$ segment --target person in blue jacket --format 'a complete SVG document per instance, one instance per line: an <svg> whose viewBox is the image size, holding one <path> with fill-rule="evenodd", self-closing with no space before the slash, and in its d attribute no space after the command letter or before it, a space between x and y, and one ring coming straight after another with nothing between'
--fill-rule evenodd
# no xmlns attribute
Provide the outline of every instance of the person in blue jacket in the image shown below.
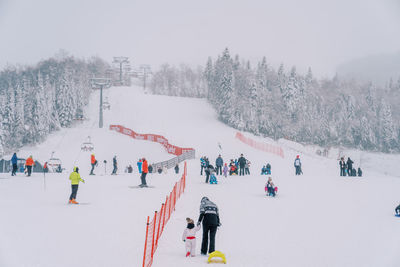
<svg viewBox="0 0 400 267"><path fill-rule="evenodd" d="M220 154L216 160L216 174L222 175L222 169L223 163L224 163L222 158Z"/></svg>
<svg viewBox="0 0 400 267"><path fill-rule="evenodd" d="M12 174L10 175L14 176L16 175L17 169L17 165L18 159L16 153L14 153L11 159L12 167Z"/></svg>
<svg viewBox="0 0 400 267"><path fill-rule="evenodd" d="M143 163L141 159L139 159L137 163L139 173L141 174L142 172L142 165Z"/></svg>

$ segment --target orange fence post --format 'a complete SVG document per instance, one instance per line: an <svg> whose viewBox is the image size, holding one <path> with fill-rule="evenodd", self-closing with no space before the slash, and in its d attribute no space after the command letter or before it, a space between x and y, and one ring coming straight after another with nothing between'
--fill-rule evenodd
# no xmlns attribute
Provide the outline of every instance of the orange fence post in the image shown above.
<svg viewBox="0 0 400 267"><path fill-rule="evenodd" d="M161 208L161 212L159 216L160 216L160 218L158 222L157 232L156 243L156 247L158 246L158 242L160 231L159 233L160 229L161 217L162 217L164 209L164 203L163 203Z"/></svg>
<svg viewBox="0 0 400 267"><path fill-rule="evenodd" d="M152 240L152 244L151 257L151 261L153 261L154 249L154 242L155 228L157 217L157 211L155 211L155 213L153 221L153 225Z"/></svg>
<svg viewBox="0 0 400 267"><path fill-rule="evenodd" d="M147 218L146 231L145 244L144 248L143 263L143 267L145 267L146 254L147 244L148 235L149 221L149 215Z"/></svg>

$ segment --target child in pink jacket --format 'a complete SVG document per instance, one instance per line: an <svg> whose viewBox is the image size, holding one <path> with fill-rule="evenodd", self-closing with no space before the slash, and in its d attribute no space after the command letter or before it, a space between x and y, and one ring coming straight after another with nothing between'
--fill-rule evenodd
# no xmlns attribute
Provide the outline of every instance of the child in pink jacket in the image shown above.
<svg viewBox="0 0 400 267"><path fill-rule="evenodd" d="M197 231L199 231L201 227L200 225L196 226L195 225L193 220L189 218L186 218L187 224L188 222L187 227L184 231L183 236L182 238L185 243L186 253L186 257L190 256L194 257L195 255L196 242L196 238L195 236Z"/></svg>

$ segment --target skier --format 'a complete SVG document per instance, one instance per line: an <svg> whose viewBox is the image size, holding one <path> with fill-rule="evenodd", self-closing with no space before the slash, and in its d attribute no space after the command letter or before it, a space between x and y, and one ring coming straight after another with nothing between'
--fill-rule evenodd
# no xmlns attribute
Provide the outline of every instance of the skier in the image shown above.
<svg viewBox="0 0 400 267"><path fill-rule="evenodd" d="M111 175L116 175L117 170L118 168L117 167L117 163L116 154L113 158L113 170Z"/></svg>
<svg viewBox="0 0 400 267"><path fill-rule="evenodd" d="M143 164L141 159L139 159L137 163L139 173L141 174L142 172L142 164Z"/></svg>
<svg viewBox="0 0 400 267"><path fill-rule="evenodd" d="M223 174L225 178L227 177L228 167L226 162L224 165L223 172Z"/></svg>
<svg viewBox="0 0 400 267"><path fill-rule="evenodd" d="M220 154L216 160L216 174L222 175L222 169L223 163L224 163L222 158Z"/></svg>
<svg viewBox="0 0 400 267"><path fill-rule="evenodd" d="M340 172L340 176L346 176L346 162L345 162L343 157L342 156L340 162L339 160Z"/></svg>
<svg viewBox="0 0 400 267"><path fill-rule="evenodd" d="M141 180L141 184L138 186L143 187L147 187L146 178L146 176L148 172L148 164L146 159L144 157L142 160L142 165Z"/></svg>
<svg viewBox="0 0 400 267"><path fill-rule="evenodd" d="M294 160L295 173L296 175L300 175L302 173L301 168L301 162L299 156L300 155L297 155L295 161Z"/></svg>
<svg viewBox="0 0 400 267"><path fill-rule="evenodd" d="M398 205L395 210L397 216L400 216L400 205Z"/></svg>
<svg viewBox="0 0 400 267"><path fill-rule="evenodd" d="M28 156L30 157L26 160L25 164L27 171L27 175L28 177L31 176L32 168L35 164L33 159L32 156Z"/></svg>
<svg viewBox="0 0 400 267"><path fill-rule="evenodd" d="M237 162L238 162L239 166L239 173L240 177L241 175L245 175L245 170L244 172L246 161L246 160L243 155L242 153L240 156L240 157Z"/></svg>
<svg viewBox="0 0 400 267"><path fill-rule="evenodd" d="M203 233L201 251L201 255L206 255L208 246L208 238L210 235L210 239L208 252L211 253L215 250L215 237L218 227L221 226L217 205L209 200L206 196L201 199L200 211L200 215L197 224L198 227L202 221L203 227Z"/></svg>
<svg viewBox="0 0 400 267"><path fill-rule="evenodd" d="M193 220L189 218L186 218L187 224L187 226L183 233L183 234L182 238L185 243L186 253L186 257L190 256L194 257L195 255L196 242L196 238L195 236L197 231L199 231L201 227L200 225L195 226Z"/></svg>
<svg viewBox="0 0 400 267"><path fill-rule="evenodd" d="M92 167L89 175L96 175L93 173L95 166L97 166L97 162L98 163L95 157L95 156L94 152L92 155L91 153L91 167Z"/></svg>
<svg viewBox="0 0 400 267"><path fill-rule="evenodd" d="M352 165L354 162L349 158L351 157L348 157L347 164L347 171L349 176L352 176Z"/></svg>
<svg viewBox="0 0 400 267"><path fill-rule="evenodd" d="M177 175L179 172L179 166L180 165L176 164L175 168L174 168Z"/></svg>
<svg viewBox="0 0 400 267"><path fill-rule="evenodd" d="M245 169L245 173L246 175L250 175L249 167L251 163L250 162L249 160L246 160Z"/></svg>
<svg viewBox="0 0 400 267"><path fill-rule="evenodd" d="M76 202L76 197L78 189L79 184L80 180L81 182L85 183L84 179L82 179L79 173L79 169L78 167L74 167L74 171L70 174L69 179L71 180L71 184L72 192L69 199L69 204L78 204L80 203Z"/></svg>
<svg viewBox="0 0 400 267"><path fill-rule="evenodd" d="M18 161L18 157L17 157L16 153L14 153L11 159L12 167L12 174L10 175L15 176L17 171L18 166L17 165Z"/></svg>

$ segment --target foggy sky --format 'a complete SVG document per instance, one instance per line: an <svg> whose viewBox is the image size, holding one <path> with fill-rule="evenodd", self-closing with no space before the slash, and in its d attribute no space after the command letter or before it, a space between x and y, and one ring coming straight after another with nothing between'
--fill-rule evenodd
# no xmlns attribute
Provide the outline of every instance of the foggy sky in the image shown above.
<svg viewBox="0 0 400 267"><path fill-rule="evenodd" d="M392 53L400 51L400 0L299 0L261 1L247 0L240 1L228 0L166 0L152 1L115 0L111 1L99 0L84 1L72 0L59 1L55 0L0 0L0 69L8 63L17 64L35 63L53 55L60 49L64 49L77 57L97 55L111 62L113 56L129 56L133 66L146 63L156 67L165 62L175 64L184 63L204 65L208 56L216 57L227 46L232 53L251 60L257 60L265 55L268 61L275 66L282 62L287 66L296 65L301 69L311 66L314 72L320 76L331 76L338 65L348 60L373 54Z"/></svg>

